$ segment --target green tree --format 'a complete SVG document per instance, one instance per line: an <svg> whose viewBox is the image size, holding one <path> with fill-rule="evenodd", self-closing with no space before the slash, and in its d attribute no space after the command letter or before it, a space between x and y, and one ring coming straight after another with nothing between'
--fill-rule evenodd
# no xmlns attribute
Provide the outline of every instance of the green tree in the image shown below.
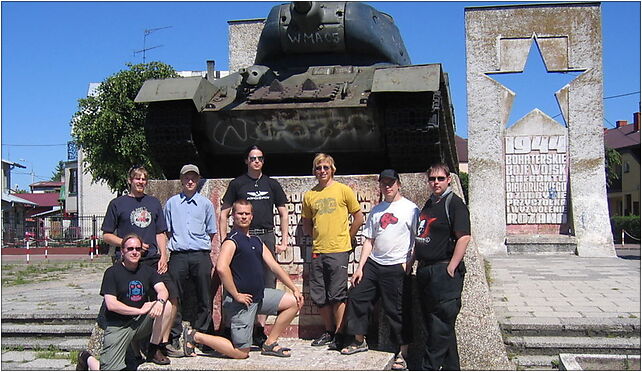
<svg viewBox="0 0 642 372"><path fill-rule="evenodd" d="M468 195L469 183L469 177L468 173L461 171L460 171L458 175L460 179L466 203L470 202Z"/></svg>
<svg viewBox="0 0 642 372"><path fill-rule="evenodd" d="M146 167L151 177L158 178L162 177L162 170L152 161L144 130L144 123L147 112L147 104L135 103L134 99L144 82L149 79L158 79L178 76L172 67L160 62L152 62L145 64L127 64L128 70L122 70L107 78L100 84L94 95L79 100L78 110L72 118L72 135L85 155L85 167L95 180L103 180L114 192L121 193L127 189L127 172L134 165L141 165Z"/></svg>
<svg viewBox="0 0 642 372"><path fill-rule="evenodd" d="M62 177L64 174L64 162L60 160L53 172L50 180L53 181L61 181Z"/></svg>
<svg viewBox="0 0 642 372"><path fill-rule="evenodd" d="M622 163L622 159L621 154L616 150L605 146L605 161L606 183L608 187L612 186L614 182L620 178L620 169Z"/></svg>

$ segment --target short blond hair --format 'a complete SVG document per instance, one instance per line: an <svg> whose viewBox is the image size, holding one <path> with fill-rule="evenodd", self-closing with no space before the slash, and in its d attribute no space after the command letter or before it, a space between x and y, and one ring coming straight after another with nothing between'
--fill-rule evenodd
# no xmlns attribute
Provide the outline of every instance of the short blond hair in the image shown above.
<svg viewBox="0 0 642 372"><path fill-rule="evenodd" d="M332 175L334 175L336 171L335 163L333 157L327 154L323 153L317 153L313 161L312 172L314 176L317 165L322 162L326 162L330 164L330 167L332 171Z"/></svg>

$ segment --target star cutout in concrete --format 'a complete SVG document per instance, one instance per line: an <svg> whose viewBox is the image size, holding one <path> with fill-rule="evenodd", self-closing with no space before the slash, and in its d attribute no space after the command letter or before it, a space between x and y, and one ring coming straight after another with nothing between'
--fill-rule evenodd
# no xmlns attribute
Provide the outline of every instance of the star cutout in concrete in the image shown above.
<svg viewBox="0 0 642 372"><path fill-rule="evenodd" d="M536 108L566 126L564 118L560 111L560 106L554 94L582 73L578 71L562 72L548 72L540 49L533 37L525 66L522 72L495 73L487 75L515 93L515 97L508 120L507 125L509 127Z"/></svg>

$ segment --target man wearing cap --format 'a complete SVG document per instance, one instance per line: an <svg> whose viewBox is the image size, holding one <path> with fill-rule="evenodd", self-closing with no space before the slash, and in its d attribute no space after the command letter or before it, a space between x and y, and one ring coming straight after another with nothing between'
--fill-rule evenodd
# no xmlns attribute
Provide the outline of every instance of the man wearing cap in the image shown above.
<svg viewBox="0 0 642 372"><path fill-rule="evenodd" d="M427 337L421 370L459 370L460 366L455 329L455 322L460 310L465 270L463 259L470 239L470 223L468 210L462 199L453 193L449 168L443 162L432 166L427 170L429 190L433 192L422 209L419 218L415 249L415 257L418 261L416 274L422 311L425 321Z"/></svg>
<svg viewBox="0 0 642 372"><path fill-rule="evenodd" d="M318 182L312 189L304 194L302 213L302 225L304 234L313 237L313 247L310 274L310 297L318 308L324 324L325 332L312 342L312 346L328 346L333 349L341 349L343 342L344 315L347 297L348 267L349 257L353 248L356 244L355 237L364 220L360 205L353 190L345 184L335 181L333 177L336 171L334 160L330 155L320 153L314 157L312 170ZM350 226L349 215L353 215L353 221Z"/></svg>
<svg viewBox="0 0 642 372"><path fill-rule="evenodd" d="M168 200L165 207L165 218L167 222L168 247L170 252L169 271L178 286L180 303L185 304L185 288L188 281L193 283L196 294L196 304L193 328L201 332L209 332L212 324L211 316L212 312L212 299L210 286L213 264L210 256L212 241L217 232L216 217L213 204L210 200L197 192L200 179L200 173L197 166L189 164L182 167L180 174L182 191ZM179 308L171 333L172 339L177 340L182 332L182 316ZM182 356L182 351L176 347L176 341L167 346L168 356Z"/></svg>
<svg viewBox="0 0 642 372"><path fill-rule="evenodd" d="M398 345L397 356L392 368L397 371L407 368L403 354L407 354L407 346L410 342L411 328L402 326L410 319L405 319L402 313L404 293L404 282L411 269L413 251L419 208L412 202L402 196L400 189L400 181L398 173L392 169L386 169L379 175L379 187L384 200L373 208L367 219L363 232L364 240L358 266L353 275L351 281L354 286L351 290L348 298L346 333L356 336L354 342L340 351L347 355L369 350L364 336L368 330L369 313L380 296L383 309L389 321L392 340Z"/></svg>

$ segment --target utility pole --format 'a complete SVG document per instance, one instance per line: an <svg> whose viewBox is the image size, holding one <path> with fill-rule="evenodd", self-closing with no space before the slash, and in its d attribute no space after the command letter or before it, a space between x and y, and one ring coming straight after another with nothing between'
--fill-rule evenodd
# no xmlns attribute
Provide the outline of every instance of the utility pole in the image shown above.
<svg viewBox="0 0 642 372"><path fill-rule="evenodd" d="M158 45L151 47L146 47L146 40L147 36L156 31L164 29L170 28L173 26L166 26L162 27L154 28L144 30L144 38L143 49L136 51L134 51L134 55L141 53L143 54L143 65L146 61L146 51L149 50L157 48L162 46L164 45Z"/></svg>

